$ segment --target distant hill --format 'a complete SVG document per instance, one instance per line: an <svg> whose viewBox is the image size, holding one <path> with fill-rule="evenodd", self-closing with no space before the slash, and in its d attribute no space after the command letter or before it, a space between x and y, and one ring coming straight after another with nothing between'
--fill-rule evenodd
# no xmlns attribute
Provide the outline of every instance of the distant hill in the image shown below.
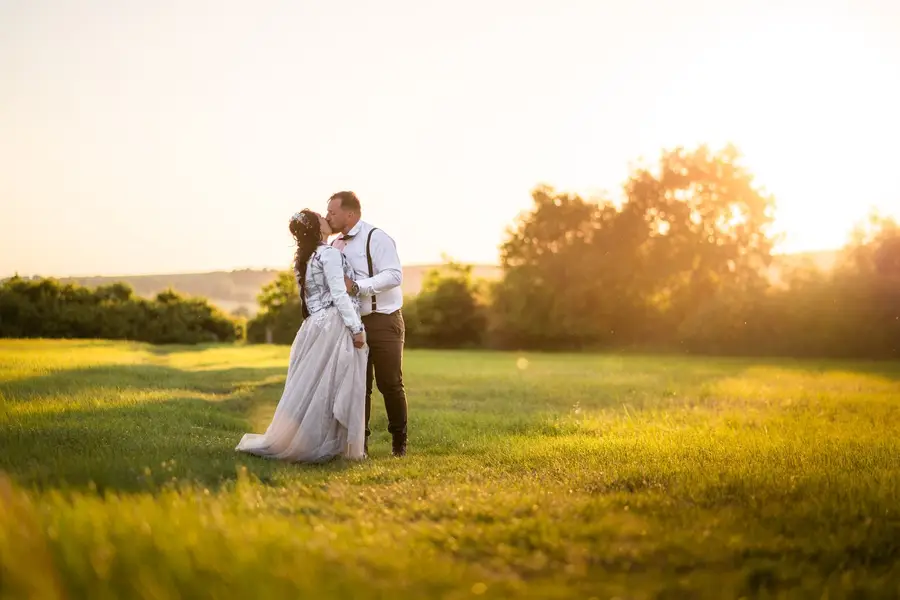
<svg viewBox="0 0 900 600"><path fill-rule="evenodd" d="M103 276L60 278L63 283L75 283L92 287L121 281L130 285L138 296L151 297L170 287L185 295L207 297L212 303L229 313L241 308L253 316L258 310L256 298L262 287L274 280L278 271L273 269L246 270L183 274ZM832 270L837 257L837 251L822 251L777 256L771 274L774 282L779 281L783 269L807 264L824 271ZM404 268L403 292L407 295L414 295L419 292L426 274L442 265L418 265ZM492 265L473 265L473 273L476 278L495 280L501 276L501 267Z"/></svg>
<svg viewBox="0 0 900 600"><path fill-rule="evenodd" d="M208 298L214 304L227 312L232 312L243 307L249 314L255 315L258 309L256 298L262 288L276 278L278 271L273 269L248 270L224 271L204 273L180 274L102 276L59 278L62 283L73 283L93 287L110 284L114 282L124 282L130 285L138 296L151 297L170 287L183 294ZM415 295L420 291L425 275L431 270L442 265L419 265L404 268L403 292L407 295ZM500 267L488 265L475 265L472 272L477 277L488 279L500 278Z"/></svg>
<svg viewBox="0 0 900 600"><path fill-rule="evenodd" d="M164 290L170 288L189 296L199 296L207 298L214 304L229 313L243 307L252 315L258 311L256 298L262 288L276 278L278 271L273 269L224 271L203 273L145 275L100 276L86 277L59 278L61 282L78 284L91 287L110 284L114 282L124 282L130 285L138 296L151 297Z"/></svg>

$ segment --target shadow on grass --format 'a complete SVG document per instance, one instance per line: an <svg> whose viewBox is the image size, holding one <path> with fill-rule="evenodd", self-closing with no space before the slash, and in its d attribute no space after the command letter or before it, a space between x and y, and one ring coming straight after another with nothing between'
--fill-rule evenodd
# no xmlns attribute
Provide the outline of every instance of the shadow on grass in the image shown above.
<svg viewBox="0 0 900 600"><path fill-rule="evenodd" d="M195 371L155 365L115 365L58 372L0 384L0 392L16 412L5 416L0 437L0 468L22 485L45 489L74 489L91 487L121 491L152 491L169 484L189 482L213 488L235 479L241 466L265 483L288 464L236 453L233 448L248 429L246 414L259 404L274 405L282 394L285 372L283 368L235 368ZM341 461L308 469L340 469ZM60 401L71 400L72 405L59 408ZM125 404L115 403L120 394Z"/></svg>
<svg viewBox="0 0 900 600"><path fill-rule="evenodd" d="M285 368L251 368L237 367L215 370L193 371L158 365L139 364L135 365L106 365L94 367L56 371L46 374L12 381L0 382L0 396L11 402L36 402L60 396L72 396L98 389L114 389L124 392L143 390L148 391L184 390L212 394L228 394L243 386L251 386L264 379L285 376Z"/></svg>

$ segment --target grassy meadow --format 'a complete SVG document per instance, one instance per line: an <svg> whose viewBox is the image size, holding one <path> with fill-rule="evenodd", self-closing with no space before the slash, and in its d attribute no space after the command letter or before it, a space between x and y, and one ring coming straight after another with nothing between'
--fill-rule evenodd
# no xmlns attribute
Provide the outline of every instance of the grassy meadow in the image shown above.
<svg viewBox="0 0 900 600"><path fill-rule="evenodd" d="M374 399L371 459L360 464L337 461L321 466L292 466L232 452L244 431L263 431L282 391L288 348L261 346L158 347L114 342L0 340L0 597L5 598L560 598L895 598L900 596L900 364L624 355L561 355L408 351L405 369L410 401L410 455L392 459L381 397Z"/></svg>

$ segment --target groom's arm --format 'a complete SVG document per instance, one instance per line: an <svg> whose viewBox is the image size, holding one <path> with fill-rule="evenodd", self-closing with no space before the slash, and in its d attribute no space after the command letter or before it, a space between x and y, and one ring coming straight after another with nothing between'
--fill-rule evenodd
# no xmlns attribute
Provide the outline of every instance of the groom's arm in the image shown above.
<svg viewBox="0 0 900 600"><path fill-rule="evenodd" d="M377 295L402 285L402 268L394 240L380 229L373 234L371 248L374 276L355 281L359 288L359 296L365 296Z"/></svg>

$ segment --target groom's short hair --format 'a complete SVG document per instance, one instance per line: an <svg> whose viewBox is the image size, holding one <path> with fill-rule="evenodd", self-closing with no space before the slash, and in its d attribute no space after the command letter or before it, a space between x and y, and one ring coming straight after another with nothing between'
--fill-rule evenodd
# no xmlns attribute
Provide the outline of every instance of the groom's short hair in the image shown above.
<svg viewBox="0 0 900 600"><path fill-rule="evenodd" d="M339 199L341 202L341 207L346 210L350 210L361 214L361 205L359 200L355 193L351 191L341 191L332 195L332 196L329 200Z"/></svg>

